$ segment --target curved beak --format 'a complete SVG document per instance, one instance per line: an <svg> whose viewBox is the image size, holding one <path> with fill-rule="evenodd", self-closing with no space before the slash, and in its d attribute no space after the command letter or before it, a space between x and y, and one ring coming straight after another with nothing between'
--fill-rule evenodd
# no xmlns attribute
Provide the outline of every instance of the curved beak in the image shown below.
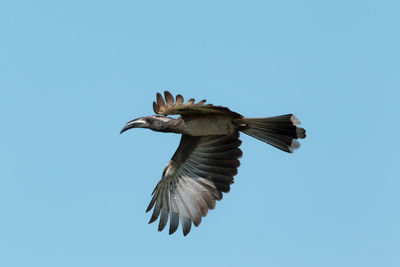
<svg viewBox="0 0 400 267"><path fill-rule="evenodd" d="M146 122L146 121L141 118L137 119L130 121L124 126L120 132L120 134L121 134L126 131L133 128L145 128L147 123Z"/></svg>

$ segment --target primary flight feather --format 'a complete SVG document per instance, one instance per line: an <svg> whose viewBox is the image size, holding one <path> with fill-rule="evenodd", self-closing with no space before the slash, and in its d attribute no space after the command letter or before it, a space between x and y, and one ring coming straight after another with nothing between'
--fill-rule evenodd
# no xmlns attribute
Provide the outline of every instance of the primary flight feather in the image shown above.
<svg viewBox="0 0 400 267"><path fill-rule="evenodd" d="M128 122L121 131L121 133L133 128L148 128L155 131L178 133L182 135L178 148L164 170L161 179L153 191L152 198L146 212L154 209L149 224L159 219L158 231L163 231L169 219L169 235L177 230L180 221L185 236L190 232L192 223L197 227L210 210L215 208L216 201L222 199L222 193L228 193L240 163L239 159L243 153L240 149L239 131L247 134L289 153L300 146L297 139L306 138L305 129L295 126L301 123L293 114L263 118L245 118L241 115L225 107L206 104L204 99L196 104L193 98L184 103L184 98L178 94L175 99L170 92L164 91L164 99L161 94L157 93L156 98L157 102L153 102L154 112L160 115L141 117ZM168 115L182 115L177 119L166 116Z"/></svg>

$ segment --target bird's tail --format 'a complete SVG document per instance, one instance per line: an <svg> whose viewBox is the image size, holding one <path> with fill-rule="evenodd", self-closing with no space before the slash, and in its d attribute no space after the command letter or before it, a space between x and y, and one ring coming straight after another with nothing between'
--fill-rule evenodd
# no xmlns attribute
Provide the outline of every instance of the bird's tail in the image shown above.
<svg viewBox="0 0 400 267"><path fill-rule="evenodd" d="M284 151L291 153L300 146L299 142L295 139L302 139L306 137L306 131L302 128L295 126L301 123L293 114L288 114L286 115L263 118L246 118L240 119L240 131L278 148Z"/></svg>

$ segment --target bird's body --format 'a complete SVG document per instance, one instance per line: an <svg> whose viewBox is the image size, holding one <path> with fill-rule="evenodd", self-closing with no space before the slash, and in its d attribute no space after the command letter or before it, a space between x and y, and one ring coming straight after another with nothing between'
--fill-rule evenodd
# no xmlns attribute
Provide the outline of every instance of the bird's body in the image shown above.
<svg viewBox="0 0 400 267"><path fill-rule="evenodd" d="M154 112L163 116L150 116L138 118L127 123L120 133L132 128L147 128L160 132L169 132L182 134L181 141L177 150L164 170L162 178L153 192L153 197L146 211L154 209L150 222L154 221L160 216L159 231L165 228L169 217L170 223L169 234L176 231L180 219L185 236L190 232L192 222L197 227L200 223L202 217L206 216L209 210L215 208L215 200L222 200L222 192L229 192L234 177L240 164L239 159L243 153L240 149L239 131L268 143L286 152L291 152L300 146L296 138L305 138L305 129L296 126L300 122L291 114L273 117L249 119L224 107L204 104L205 100L195 104L193 98L184 104L182 96L177 95L175 101L170 93L165 91L165 100L157 93L157 102L153 103ZM178 118L165 117L167 115L178 115L182 115Z"/></svg>
<svg viewBox="0 0 400 267"><path fill-rule="evenodd" d="M185 124L185 129L183 133L188 135L195 136L225 135L232 134L238 130L239 125L236 119L229 116L217 115L206 115L194 116L194 115L187 118L183 119Z"/></svg>

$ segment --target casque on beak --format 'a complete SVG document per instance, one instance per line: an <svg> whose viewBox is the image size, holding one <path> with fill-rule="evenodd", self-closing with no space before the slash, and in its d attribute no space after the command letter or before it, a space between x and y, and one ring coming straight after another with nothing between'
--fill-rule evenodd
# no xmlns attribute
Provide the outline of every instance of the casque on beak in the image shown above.
<svg viewBox="0 0 400 267"><path fill-rule="evenodd" d="M126 124L122 129L120 132L120 134L121 134L126 131L133 128L145 128L147 124L145 120L143 118L140 118L133 120L126 123Z"/></svg>

